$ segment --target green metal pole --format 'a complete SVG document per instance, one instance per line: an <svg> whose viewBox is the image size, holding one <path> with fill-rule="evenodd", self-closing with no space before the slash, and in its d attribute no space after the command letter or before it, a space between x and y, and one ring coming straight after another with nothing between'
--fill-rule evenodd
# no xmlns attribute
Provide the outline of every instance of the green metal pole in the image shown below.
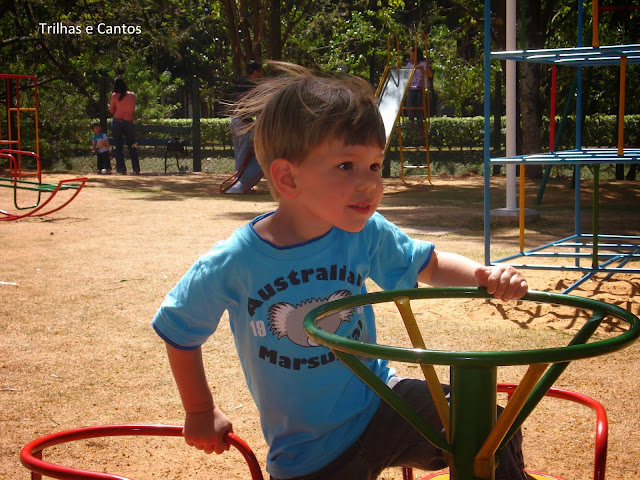
<svg viewBox="0 0 640 480"><path fill-rule="evenodd" d="M497 367L477 367L451 366L451 442L453 454L453 462L450 469L452 480L495 480L495 460L492 460L488 470L488 476L476 476L474 469L474 459L496 422L497 413L496 408L497 396L496 392L497 378Z"/></svg>
<svg viewBox="0 0 640 480"><path fill-rule="evenodd" d="M599 188L600 178L600 164L595 164L593 172L593 196L592 219L593 238L592 263L592 271L597 271L599 267L599 259L598 255L599 251L599 204L600 192Z"/></svg>

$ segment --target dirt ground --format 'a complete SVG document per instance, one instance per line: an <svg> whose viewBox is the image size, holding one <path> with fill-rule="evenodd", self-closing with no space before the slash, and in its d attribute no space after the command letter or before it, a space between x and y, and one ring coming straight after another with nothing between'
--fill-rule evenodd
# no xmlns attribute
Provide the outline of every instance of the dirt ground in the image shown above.
<svg viewBox="0 0 640 480"><path fill-rule="evenodd" d="M90 176L87 186L72 204L51 216L0 223L0 319L0 480L13 480L29 478L19 461L20 448L33 439L57 431L101 424L181 424L184 417L166 359L163 344L150 327L150 321L165 295L200 254L248 220L275 207L262 182L256 194L224 197L217 192L223 177L211 174L167 175L148 174L139 176ZM447 299L413 306L428 346L444 350L507 350L566 345L585 320L583 312L526 302L510 303ZM237 453L207 456L186 446L180 438L125 437L82 441L45 450L45 459L74 467L113 473L137 479L247 479L248 473ZM386 195L379 211L417 237L435 242L437 247L483 260L482 179L437 177L431 185L404 185L397 179L385 180ZM608 356L574 361L555 385L589 395L604 404L609 417L608 479L633 480L640 478L640 342ZM524 425L527 468L573 479L592 478L594 422L591 410L554 399L545 399ZM263 465L266 452L255 408L245 386L226 322L204 347L207 370L217 403L234 421L234 431L250 444ZM566 181L555 181L546 190L538 221L526 226L527 249L573 233L573 193ZM603 232L640 235L639 183L621 182L603 184ZM601 275L572 290L575 295L603 300L640 314L640 276L619 274L604 282ZM532 289L560 292L581 277L572 271L526 270ZM386 305L377 309L381 343L407 345L406 334L394 309ZM517 227L494 227L491 246L493 259L518 251ZM625 328L616 321L606 321L594 336L596 340L620 334ZM524 367L499 368L499 381L520 381ZM493 206L504 206L504 179L497 178L492 189ZM584 190L584 231L590 231L588 184ZM0 208L10 209L12 190L0 188ZM400 373L415 376L422 374L414 365L395 365ZM382 479L400 479L400 470L384 471ZM442 381L448 381L447 367L437 367ZM535 197L536 185L528 185L528 197ZM47 181L70 176L49 175Z"/></svg>

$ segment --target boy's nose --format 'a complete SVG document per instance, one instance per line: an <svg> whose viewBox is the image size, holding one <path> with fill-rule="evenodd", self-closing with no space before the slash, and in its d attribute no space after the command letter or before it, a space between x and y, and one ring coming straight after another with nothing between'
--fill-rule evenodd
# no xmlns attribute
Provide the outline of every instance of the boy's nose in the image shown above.
<svg viewBox="0 0 640 480"><path fill-rule="evenodd" d="M376 189L380 179L376 172L368 172L365 174L359 176L357 184L357 188L359 191L374 190Z"/></svg>

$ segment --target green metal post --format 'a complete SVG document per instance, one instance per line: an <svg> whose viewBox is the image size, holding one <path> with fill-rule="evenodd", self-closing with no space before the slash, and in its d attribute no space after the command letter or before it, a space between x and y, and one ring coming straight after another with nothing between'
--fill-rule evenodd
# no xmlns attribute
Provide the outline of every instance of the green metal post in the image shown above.
<svg viewBox="0 0 640 480"><path fill-rule="evenodd" d="M496 403L497 367L477 367L451 366L451 387L452 391L451 406L451 442L453 454L453 463L451 467L451 480L491 480L495 479L493 462L489 469L490 473L488 477L477 477L474 472L474 459L496 422Z"/></svg>

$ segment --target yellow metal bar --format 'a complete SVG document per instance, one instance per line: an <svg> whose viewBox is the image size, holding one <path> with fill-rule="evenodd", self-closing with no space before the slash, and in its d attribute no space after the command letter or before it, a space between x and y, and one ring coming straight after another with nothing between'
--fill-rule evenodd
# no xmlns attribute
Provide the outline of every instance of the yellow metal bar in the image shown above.
<svg viewBox="0 0 640 480"><path fill-rule="evenodd" d="M535 364L530 365L522 380L516 389L486 440L476 455L474 465L474 474L480 478L489 478L490 475L491 461L496 452L498 447L513 424L529 396L544 373L549 364Z"/></svg>
<svg viewBox="0 0 640 480"><path fill-rule="evenodd" d="M619 104L619 112L618 135L618 156L624 156L624 122L625 108L626 86L626 71L627 57L622 56L620 64L620 81Z"/></svg>
<svg viewBox="0 0 640 480"><path fill-rule="evenodd" d="M426 108L424 127L425 149L427 172L427 180L431 184L430 158L429 143L430 118L431 116L430 95L426 95L426 102L424 98L422 103L426 103ZM425 84L429 89L429 93L433 87L433 83L430 84L429 77L428 75L430 70L429 64L428 45L428 38L426 32L423 37L425 48L425 65L426 65L424 78Z"/></svg>
<svg viewBox="0 0 640 480"><path fill-rule="evenodd" d="M428 387L441 420L444 427L447 442L449 439L449 427L450 409L440 382L433 365L420 364ZM411 309L410 302L408 297L397 297L394 301L403 319L406 328L414 348L427 349L416 322L415 317Z"/></svg>
<svg viewBox="0 0 640 480"><path fill-rule="evenodd" d="M399 120L400 122L400 128L397 129L398 135L398 143L400 158L400 163L401 181L406 184L405 177L405 171L403 151L402 136L402 131L403 115L401 115ZM402 112L402 107L401 110Z"/></svg>

